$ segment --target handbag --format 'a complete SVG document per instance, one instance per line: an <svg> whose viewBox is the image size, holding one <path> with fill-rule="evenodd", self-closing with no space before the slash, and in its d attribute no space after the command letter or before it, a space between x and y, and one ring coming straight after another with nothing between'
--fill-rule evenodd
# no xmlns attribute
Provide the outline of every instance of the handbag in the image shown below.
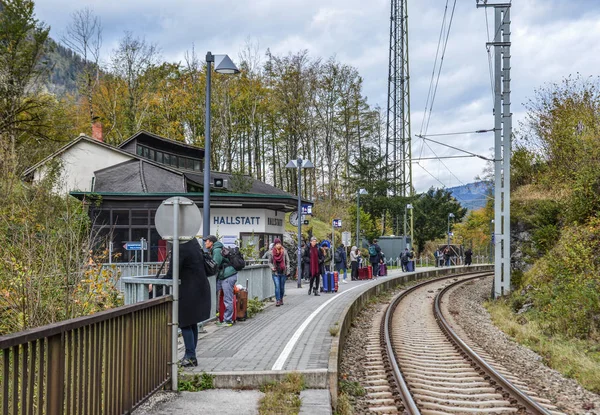
<svg viewBox="0 0 600 415"><path fill-rule="evenodd" d="M203 251L204 261L204 269L207 276L211 276L217 274L219 268L217 264L208 252Z"/></svg>

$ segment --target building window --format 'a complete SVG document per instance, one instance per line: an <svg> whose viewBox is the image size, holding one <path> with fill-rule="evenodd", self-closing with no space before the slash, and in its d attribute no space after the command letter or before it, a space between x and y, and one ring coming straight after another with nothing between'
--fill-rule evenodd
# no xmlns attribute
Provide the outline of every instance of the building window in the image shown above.
<svg viewBox="0 0 600 415"><path fill-rule="evenodd" d="M138 156L142 156L143 154L143 147L139 145L137 145L136 151Z"/></svg>
<svg viewBox="0 0 600 415"><path fill-rule="evenodd" d="M199 160L194 160L193 170L200 171L201 169L201 164Z"/></svg>
<svg viewBox="0 0 600 415"><path fill-rule="evenodd" d="M161 152L157 151L156 154L156 161L159 163L163 163L163 157L165 155Z"/></svg>

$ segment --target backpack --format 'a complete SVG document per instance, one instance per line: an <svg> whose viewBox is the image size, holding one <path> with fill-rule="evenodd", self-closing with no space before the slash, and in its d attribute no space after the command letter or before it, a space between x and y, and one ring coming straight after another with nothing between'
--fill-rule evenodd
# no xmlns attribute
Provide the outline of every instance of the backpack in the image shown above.
<svg viewBox="0 0 600 415"><path fill-rule="evenodd" d="M370 245L368 249L369 255L371 256L375 256L377 255L377 251L375 245Z"/></svg>
<svg viewBox="0 0 600 415"><path fill-rule="evenodd" d="M342 262L342 256L339 250L336 250L334 254L334 261L335 263L339 263Z"/></svg>
<svg viewBox="0 0 600 415"><path fill-rule="evenodd" d="M227 260L230 265L237 271L244 269L246 264L244 259L238 247L236 246L230 248L228 247L223 247L221 251L222 257Z"/></svg>

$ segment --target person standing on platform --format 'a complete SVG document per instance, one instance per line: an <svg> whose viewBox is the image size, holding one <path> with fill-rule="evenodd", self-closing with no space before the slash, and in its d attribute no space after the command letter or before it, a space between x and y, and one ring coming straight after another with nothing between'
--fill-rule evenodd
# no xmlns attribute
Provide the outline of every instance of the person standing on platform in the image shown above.
<svg viewBox="0 0 600 415"><path fill-rule="evenodd" d="M408 266L409 260L409 251L407 246L401 256L401 263L402 271L404 272L408 272L409 270Z"/></svg>
<svg viewBox="0 0 600 415"><path fill-rule="evenodd" d="M313 236L311 239L309 244L304 251L303 258L305 263L308 268L310 283L308 294L314 293L315 297L321 295L318 293L320 280L324 258L322 250L318 245L317 238Z"/></svg>
<svg viewBox="0 0 600 415"><path fill-rule="evenodd" d="M369 260L372 266L372 274L374 277L378 275L379 271L379 264L381 260L381 256L380 255L381 249L377 243L377 239L373 239L372 243L369 247Z"/></svg>
<svg viewBox="0 0 600 415"><path fill-rule="evenodd" d="M204 269L204 256L197 238L191 240L179 246L179 272L180 284L178 308L179 312L179 323L185 347L185 354L179 365L183 367L193 367L197 366L196 348L198 339L198 323L209 319L211 311L211 300L210 285ZM171 254L169 262L169 268L164 278L172 280L173 268L173 258Z"/></svg>
<svg viewBox="0 0 600 415"><path fill-rule="evenodd" d="M347 256L345 246L341 243L334 255L335 269L341 277L341 272L343 269L343 277L342 282L347 284Z"/></svg>
<svg viewBox="0 0 600 415"><path fill-rule="evenodd" d="M234 287L237 281L237 272L234 267L230 265L227 259L223 257L221 253L224 245L213 235L210 235L204 238L205 246L209 250L212 257L218 267L218 271L216 277L216 284L217 300L219 297L219 293L222 289L223 291L225 310L222 322L216 325L228 327L233 325L233 305Z"/></svg>
<svg viewBox="0 0 600 415"><path fill-rule="evenodd" d="M416 255L414 249L414 247L412 247L408 255L409 261L409 262L408 266L410 271L413 272L416 270Z"/></svg>
<svg viewBox="0 0 600 415"><path fill-rule="evenodd" d="M464 254L465 258L465 266L470 266L472 262L472 252L471 248L470 248L466 250Z"/></svg>
<svg viewBox="0 0 600 415"><path fill-rule="evenodd" d="M275 288L276 307L283 305L283 298L285 290L286 275L289 273L290 266L290 262L287 250L283 246L280 239L276 238L273 243L274 245L271 252L272 252L269 259L269 264L272 271L272 276Z"/></svg>
<svg viewBox="0 0 600 415"><path fill-rule="evenodd" d="M352 246L350 253L351 269L351 280L358 280L358 275L359 261L360 253L359 249L355 246Z"/></svg>
<svg viewBox="0 0 600 415"><path fill-rule="evenodd" d="M321 243L321 249L324 257L322 275L323 273L331 271L331 263L332 257L330 248L328 240Z"/></svg>
<svg viewBox="0 0 600 415"><path fill-rule="evenodd" d="M450 266L450 249L448 246L444 249L443 256L445 264L445 266Z"/></svg>

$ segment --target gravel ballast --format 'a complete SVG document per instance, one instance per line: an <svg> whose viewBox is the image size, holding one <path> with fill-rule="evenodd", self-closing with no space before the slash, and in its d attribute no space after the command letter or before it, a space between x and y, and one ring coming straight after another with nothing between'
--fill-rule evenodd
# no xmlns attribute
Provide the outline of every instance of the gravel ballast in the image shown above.
<svg viewBox="0 0 600 415"><path fill-rule="evenodd" d="M551 401L561 410L571 414L600 414L600 396L584 389L575 380L566 378L556 371L547 367L542 361L542 357L531 350L516 343L494 325L487 310L483 307L483 303L488 300L491 290L492 278L477 279L472 283L464 284L450 292L446 303L449 313L445 313L446 318L453 322L453 327L458 328L459 334L468 343L473 342L483 349L514 375L525 383L540 396ZM464 338L463 332L468 338Z"/></svg>

